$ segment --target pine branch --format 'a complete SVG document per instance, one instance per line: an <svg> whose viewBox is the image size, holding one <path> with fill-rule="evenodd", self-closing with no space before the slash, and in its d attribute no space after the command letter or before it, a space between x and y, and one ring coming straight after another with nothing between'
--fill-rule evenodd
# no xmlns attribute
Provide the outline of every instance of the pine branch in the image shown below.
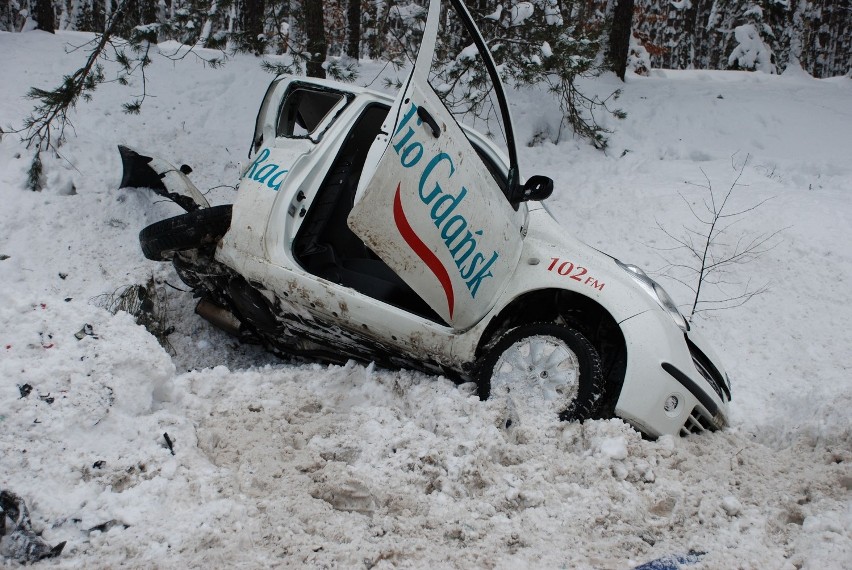
<svg viewBox="0 0 852 570"><path fill-rule="evenodd" d="M148 95L147 67L152 61L150 55L152 45L165 25L157 24L142 25L128 30L125 24L125 9L130 0L122 0L115 8L103 32L97 33L91 41L72 47L69 51L88 49L85 63L72 74L64 76L60 85L51 90L32 87L25 96L37 102L32 111L24 120L21 128L8 131L20 134L27 148L35 147L35 153L27 176L27 187L34 190L40 189L43 181L43 165L40 154L48 149L59 157L58 147L65 141L66 128L74 129L69 115L80 100L90 101L95 90L100 84L115 82L121 85L129 85L133 76L141 78L141 93L122 105L123 112L137 115ZM185 58L191 53L206 65L214 67L223 65L224 57L205 57L195 52L195 46L189 46L163 56L174 61ZM114 79L105 77L104 62L117 64L118 70ZM129 40L118 37L119 33L128 34Z"/></svg>
<svg viewBox="0 0 852 570"><path fill-rule="evenodd" d="M47 91L34 87L30 89L25 97L39 101L30 116L23 121L26 134L23 138L29 149L34 143L40 151L54 147L53 134L54 122L58 121L56 146L62 145L65 127L69 124L68 112L75 107L79 98L84 97L96 88L104 79L102 66L97 63L109 42L112 28L120 15L122 4L116 12L108 29L98 37L96 46L90 53L84 65L70 76L65 76L60 86L51 91Z"/></svg>

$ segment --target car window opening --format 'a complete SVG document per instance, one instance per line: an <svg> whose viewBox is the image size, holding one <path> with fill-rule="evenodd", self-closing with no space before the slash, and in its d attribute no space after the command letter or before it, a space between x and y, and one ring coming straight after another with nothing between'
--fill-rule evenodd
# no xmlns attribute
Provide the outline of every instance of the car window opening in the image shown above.
<svg viewBox="0 0 852 570"><path fill-rule="evenodd" d="M299 88L291 92L286 98L279 115L276 131L277 136L296 138L306 137L313 133L328 114L345 96L339 93L311 90Z"/></svg>
<svg viewBox="0 0 852 570"><path fill-rule="evenodd" d="M484 164L487 170L491 175L505 197L508 199L508 190L509 186L508 179L508 174L505 169L498 166L481 146L468 137L468 138L477 154Z"/></svg>
<svg viewBox="0 0 852 570"><path fill-rule="evenodd" d="M361 293L436 322L446 324L387 264L376 256L348 227L347 218L353 206L355 194L369 148L378 134L389 109L386 105L370 105L362 114L348 134L331 168L322 183L293 244L294 255L305 270L324 279L349 287Z"/></svg>

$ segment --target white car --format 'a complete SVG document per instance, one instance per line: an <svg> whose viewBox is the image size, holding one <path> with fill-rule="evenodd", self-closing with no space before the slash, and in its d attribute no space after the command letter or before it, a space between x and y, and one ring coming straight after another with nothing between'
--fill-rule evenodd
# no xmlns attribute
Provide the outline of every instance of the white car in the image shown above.
<svg viewBox="0 0 852 570"><path fill-rule="evenodd" d="M187 177L190 170L122 148L125 171L122 186L149 187L179 202L189 213L152 224L139 234L147 258L172 261L180 277L200 298L197 313L246 341L261 342L273 351L337 361L352 359L443 374L460 381L476 380L481 398L499 398L507 403L506 426L534 417L573 420L618 416L651 437L714 430L726 426L731 387L719 359L662 288L641 270L583 244L558 225L541 201L551 195L553 181L537 175L522 183L506 99L488 49L461 1L450 2L472 37L491 76L507 138L508 157L486 136L457 123L427 80L436 39L440 1L432 0L417 62L396 98L350 85L299 77L277 77L268 88L259 111L250 156L233 205L210 207Z"/></svg>

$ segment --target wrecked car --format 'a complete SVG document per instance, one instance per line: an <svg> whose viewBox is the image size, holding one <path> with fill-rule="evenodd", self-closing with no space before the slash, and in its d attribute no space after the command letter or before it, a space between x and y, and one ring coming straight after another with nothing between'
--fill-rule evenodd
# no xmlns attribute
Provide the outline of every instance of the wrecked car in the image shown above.
<svg viewBox="0 0 852 570"><path fill-rule="evenodd" d="M281 76L271 82L259 109L248 163L242 173L234 204L211 207L188 178L189 170L123 147L124 187L148 187L177 201L188 213L154 223L139 233L145 257L170 263L199 300L196 313L247 342L260 342L274 352L341 362L352 359L421 370L477 384L479 396L505 402L504 427L541 417L575 421L619 416L649 436L696 433L726 426L731 385L717 356L660 285L639 269L582 243L558 224L543 202L553 191L553 181L540 174L522 178L507 101L487 46L461 0L449 2L470 35L491 79L505 135L505 152L486 135L458 123L430 83L429 69L436 40L441 2L431 0L419 54L397 97L327 80Z"/></svg>

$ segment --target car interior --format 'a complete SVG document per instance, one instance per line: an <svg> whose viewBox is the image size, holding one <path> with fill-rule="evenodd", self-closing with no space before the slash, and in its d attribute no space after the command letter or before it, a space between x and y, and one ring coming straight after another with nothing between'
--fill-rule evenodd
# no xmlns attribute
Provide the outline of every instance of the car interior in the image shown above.
<svg viewBox="0 0 852 570"><path fill-rule="evenodd" d="M444 320L383 261L375 254L348 227L347 218L354 204L354 197L368 152L389 110L389 106L375 103L366 107L346 137L328 173L322 182L293 244L293 252L296 259L306 271L422 317L444 324ZM279 115L277 136L296 137L309 135L342 98L343 94L300 87L286 96ZM489 172L504 193L508 185L506 175L487 155L483 149L471 141Z"/></svg>
<svg viewBox="0 0 852 570"><path fill-rule="evenodd" d="M306 271L323 278L348 287L374 298L436 322L444 322L389 266L375 255L348 227L347 218L354 204L354 197L368 151L378 133L389 109L386 105L373 104L365 109L347 136L313 201L293 245L294 256ZM299 110L291 110L286 101L282 108L282 117L286 112L292 120L307 127L318 124L323 118L322 107L327 112L336 101L329 106L328 94L317 92L317 99L311 99L306 89L299 89Z"/></svg>

